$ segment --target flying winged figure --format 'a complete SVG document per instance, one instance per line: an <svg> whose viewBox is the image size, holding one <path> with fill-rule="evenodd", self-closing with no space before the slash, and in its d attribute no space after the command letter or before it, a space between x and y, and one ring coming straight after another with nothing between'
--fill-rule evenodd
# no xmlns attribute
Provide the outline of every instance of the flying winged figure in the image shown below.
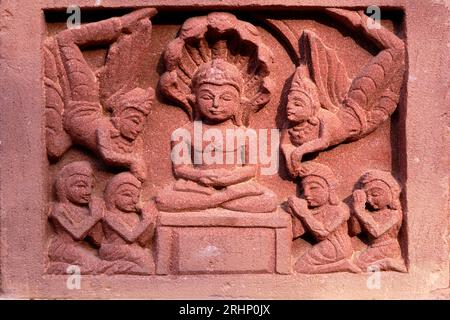
<svg viewBox="0 0 450 320"><path fill-rule="evenodd" d="M358 12L339 9L326 9L327 13L354 31L360 32L371 40L381 51L364 66L353 80L348 77L346 69L334 50L326 46L319 37L310 31L304 31L301 39L302 49L302 60L294 75L288 98L287 117L291 125L282 131L281 146L290 174L294 177L298 175L304 155L321 151L341 143L358 140L372 132L391 116L398 104L405 70L405 46L402 40L393 33L381 26L378 30L370 28L372 21L362 11Z"/></svg>
<svg viewBox="0 0 450 320"><path fill-rule="evenodd" d="M156 14L156 9L144 8L123 16L83 25L79 28L65 30L46 40L44 47L45 66L46 130L47 153L50 159L59 159L74 144L80 145L89 149L97 154L109 165L129 168L141 181L146 178L146 167L142 155L142 140L140 136L154 99L154 88L142 86L142 71L148 58L151 45L150 41L152 26L150 18ZM85 59L81 50L101 45L109 46L105 64L98 70L93 70Z"/></svg>

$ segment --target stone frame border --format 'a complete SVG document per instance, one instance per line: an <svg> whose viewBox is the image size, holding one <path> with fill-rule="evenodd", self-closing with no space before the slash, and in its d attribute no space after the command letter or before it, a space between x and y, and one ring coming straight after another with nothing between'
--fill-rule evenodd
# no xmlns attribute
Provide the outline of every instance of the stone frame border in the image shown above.
<svg viewBox="0 0 450 320"><path fill-rule="evenodd" d="M95 0L53 0L27 1L1 0L0 5L1 24L0 33L0 85L1 89L0 106L0 153L1 157L0 180L0 298L146 298L157 299L210 298L294 299L345 299L349 298L372 299L413 299L430 297L432 291L447 288L449 283L448 210L448 154L449 147L448 134L450 97L447 91L450 81L448 49L449 43L446 32L435 32L447 27L449 10L442 1L377 0L376 4L382 8L395 8L405 11L405 26L408 57L408 80L406 94L407 107L401 105L398 119L402 166L405 188L405 203L409 270L407 274L385 272L381 274L381 289L367 289L368 275L339 273L323 275L256 275L174 276L82 276L82 290L70 290L65 287L67 277L44 275L44 255L46 243L46 163L44 131L42 76L42 38L45 27L44 10L60 10L74 3L85 9L95 7ZM219 5L215 0L204 1L200 6L196 0L184 0L182 5L176 0L130 0L126 1L102 0L100 8L122 8L152 6L162 10L224 10L232 8L236 10L298 10L305 8L332 7L362 8L373 4L371 0L344 0L339 2L331 0L309 0L300 2L293 0L249 0L244 6L240 0L229 0ZM27 42L15 42L15 39L27 39Z"/></svg>

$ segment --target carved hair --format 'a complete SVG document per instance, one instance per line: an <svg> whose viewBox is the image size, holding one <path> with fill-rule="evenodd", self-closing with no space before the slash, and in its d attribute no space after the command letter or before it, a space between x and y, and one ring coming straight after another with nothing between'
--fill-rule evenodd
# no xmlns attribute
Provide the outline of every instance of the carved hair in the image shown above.
<svg viewBox="0 0 450 320"><path fill-rule="evenodd" d="M57 197L60 202L64 202L68 201L67 194L67 183L69 178L73 176L78 175L89 177L93 176L93 170L89 162L85 161L78 161L66 165L60 170L56 178L56 182L55 184Z"/></svg>
<svg viewBox="0 0 450 320"><path fill-rule="evenodd" d="M243 82L242 75L236 66L221 59L215 59L211 61L200 66L194 76L191 85L194 92L203 84L230 85L234 86L241 93Z"/></svg>
<svg viewBox="0 0 450 320"><path fill-rule="evenodd" d="M222 59L215 59L200 66L194 76L191 85L193 93L196 93L201 85L205 84L224 85L230 85L235 87L241 94L243 82L241 71L236 68L233 64L229 63ZM240 126L242 123L239 116L235 114L232 119L235 124ZM193 114L195 120L199 120L199 112L194 107ZM242 111L241 110L237 110L236 114Z"/></svg>
<svg viewBox="0 0 450 320"><path fill-rule="evenodd" d="M139 189L141 188L141 183L134 175L129 172L124 172L114 176L114 177L109 180L106 186L104 193L104 197L106 208L109 210L113 209L115 206L114 202L115 200L116 193L121 186L126 184L131 185Z"/></svg>
<svg viewBox="0 0 450 320"><path fill-rule="evenodd" d="M326 183L328 187L329 191L329 203L332 205L338 205L340 202L336 192L336 190L338 183L337 179L334 173L328 166L315 162L310 161L302 163L301 167L299 170L299 177L304 178L311 176L315 176L323 179Z"/></svg>
<svg viewBox="0 0 450 320"><path fill-rule="evenodd" d="M379 181L385 184L389 189L391 193L391 203L387 206L394 210L401 209L400 197L401 189L400 185L390 172L378 170L372 170L363 174L360 180L360 184L364 185L374 181Z"/></svg>

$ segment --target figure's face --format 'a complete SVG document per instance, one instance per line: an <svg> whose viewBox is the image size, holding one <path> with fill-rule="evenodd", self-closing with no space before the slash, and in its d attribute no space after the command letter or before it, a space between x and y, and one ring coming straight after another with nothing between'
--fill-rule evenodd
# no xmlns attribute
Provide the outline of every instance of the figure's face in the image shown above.
<svg viewBox="0 0 450 320"><path fill-rule="evenodd" d="M291 91L288 96L287 111L287 116L289 120L295 123L299 123L307 120L314 115L314 109L311 100L304 94L297 91Z"/></svg>
<svg viewBox="0 0 450 320"><path fill-rule="evenodd" d="M130 184L124 184L118 188L115 199L115 204L116 208L123 212L136 212L140 194L140 190L136 187Z"/></svg>
<svg viewBox="0 0 450 320"><path fill-rule="evenodd" d="M123 137L129 140L134 141L142 131L144 127L145 121L145 115L141 112L133 108L126 108L119 116L118 129Z"/></svg>
<svg viewBox="0 0 450 320"><path fill-rule="evenodd" d="M302 179L302 184L304 196L307 202L308 202L308 206L313 208L322 206L329 202L329 192L328 187L325 180L319 177L313 176L309 176Z"/></svg>
<svg viewBox="0 0 450 320"><path fill-rule="evenodd" d="M93 188L94 180L93 176L77 175L73 175L67 179L66 185L66 189L67 197L69 201L75 204L82 205L88 204L90 202Z"/></svg>
<svg viewBox="0 0 450 320"><path fill-rule="evenodd" d="M196 103L199 111L202 117L213 122L218 123L231 119L235 114L240 104L240 95L238 90L234 86L225 84L226 85L204 84L198 88L196 95Z"/></svg>
<svg viewBox="0 0 450 320"><path fill-rule="evenodd" d="M391 193L387 185L380 181L373 181L364 185L364 190L366 193L367 198L367 202L373 210L379 210L387 208L391 202Z"/></svg>

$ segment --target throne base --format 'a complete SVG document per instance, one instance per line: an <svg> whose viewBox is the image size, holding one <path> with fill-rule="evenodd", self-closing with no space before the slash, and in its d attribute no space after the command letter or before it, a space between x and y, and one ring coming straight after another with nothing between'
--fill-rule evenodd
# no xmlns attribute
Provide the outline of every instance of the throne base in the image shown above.
<svg viewBox="0 0 450 320"><path fill-rule="evenodd" d="M157 258L156 273L160 275L175 274L234 274L257 273L270 273L287 274L291 273L291 257L292 229L290 216L281 210L271 213L251 213L230 211L223 209L213 209L197 212L181 212L175 213L161 212L156 236L157 248Z"/></svg>

